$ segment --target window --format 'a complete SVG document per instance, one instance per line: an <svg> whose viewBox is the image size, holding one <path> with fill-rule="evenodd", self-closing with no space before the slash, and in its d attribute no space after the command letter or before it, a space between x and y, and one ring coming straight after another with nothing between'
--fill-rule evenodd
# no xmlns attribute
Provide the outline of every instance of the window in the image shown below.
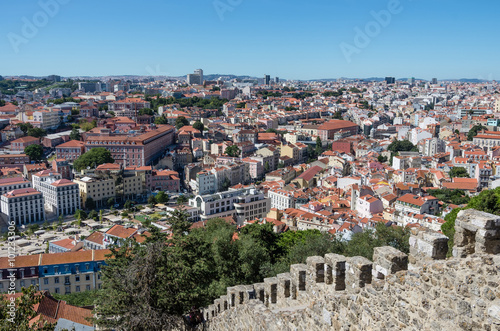
<svg viewBox="0 0 500 331"><path fill-rule="evenodd" d="M80 292L80 286L76 286L75 289L76 292Z"/></svg>
<svg viewBox="0 0 500 331"><path fill-rule="evenodd" d="M59 283L59 277L55 277L54 279L54 283L57 284Z"/></svg>
<svg viewBox="0 0 500 331"><path fill-rule="evenodd" d="M86 290L89 291L90 291L91 288L90 285L86 285Z"/></svg>
<svg viewBox="0 0 500 331"><path fill-rule="evenodd" d="M90 275L88 274L86 275L85 276L85 280L88 281L90 280Z"/></svg>
<svg viewBox="0 0 500 331"><path fill-rule="evenodd" d="M57 267L54 267L54 272L57 273L59 272L59 267L55 266Z"/></svg>
<svg viewBox="0 0 500 331"><path fill-rule="evenodd" d="M23 287L25 286L25 281L23 280L20 281L20 286Z"/></svg>
<svg viewBox="0 0 500 331"><path fill-rule="evenodd" d="M78 275L75 276L75 281L78 282L80 281L80 276Z"/></svg>
<svg viewBox="0 0 500 331"><path fill-rule="evenodd" d="M70 277L69 276L65 276L65 284L68 284L70 281Z"/></svg>
<svg viewBox="0 0 500 331"><path fill-rule="evenodd" d="M36 285L36 280L31 280L31 285Z"/></svg>
<svg viewBox="0 0 500 331"><path fill-rule="evenodd" d="M60 293L60 292L59 288L55 288L55 293Z"/></svg>
<svg viewBox="0 0 500 331"><path fill-rule="evenodd" d="M49 279L48 278L44 278L44 285L48 285L49 283Z"/></svg>

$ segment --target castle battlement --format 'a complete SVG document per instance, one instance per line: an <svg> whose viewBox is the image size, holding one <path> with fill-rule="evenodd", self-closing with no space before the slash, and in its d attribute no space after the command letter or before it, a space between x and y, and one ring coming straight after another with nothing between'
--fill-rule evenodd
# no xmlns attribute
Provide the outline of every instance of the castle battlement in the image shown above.
<svg viewBox="0 0 500 331"><path fill-rule="evenodd" d="M427 329L444 330L458 327L473 330L500 330L500 217L475 210L464 210L459 213L456 222L455 244L452 258L446 259L448 237L424 228L412 229L409 256L390 246L374 248L373 262L363 257L346 257L336 254L308 257L305 264L292 264L289 272L265 279L263 283L233 286L227 289L227 295L222 296L202 311L210 330L322 330L332 328L337 330L394 329Z"/></svg>

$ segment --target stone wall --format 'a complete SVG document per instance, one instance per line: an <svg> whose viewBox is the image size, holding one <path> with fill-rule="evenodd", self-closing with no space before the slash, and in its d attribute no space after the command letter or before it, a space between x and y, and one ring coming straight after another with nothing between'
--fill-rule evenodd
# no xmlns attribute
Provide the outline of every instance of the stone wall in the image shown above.
<svg viewBox="0 0 500 331"><path fill-rule="evenodd" d="M227 295L221 297L203 311L208 329L213 330L323 330L327 329L344 330L449 330L454 329L477 330L500 330L500 255L495 255L500 252L500 217L472 210L466 210L459 213L456 223L457 240L454 251L454 257L446 260L447 237L424 229L412 229L409 256L391 247L379 247L374 250L373 262L363 257L345 257L337 254L309 257L305 264L291 265L290 272L264 279L264 283L236 286L227 289Z"/></svg>

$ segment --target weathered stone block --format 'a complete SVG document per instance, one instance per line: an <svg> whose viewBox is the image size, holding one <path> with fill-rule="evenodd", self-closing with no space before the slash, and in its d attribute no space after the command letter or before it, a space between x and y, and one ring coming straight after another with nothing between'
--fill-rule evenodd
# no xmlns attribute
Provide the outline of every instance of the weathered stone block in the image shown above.
<svg viewBox="0 0 500 331"><path fill-rule="evenodd" d="M277 298L278 278L276 277L273 277L269 278L265 278L264 280L265 292L265 304L269 306L271 304L276 304L277 302Z"/></svg>
<svg viewBox="0 0 500 331"><path fill-rule="evenodd" d="M306 281L307 265L303 264L295 264L290 266L290 270L292 285L292 297L294 300L297 296L297 291L305 291L306 289Z"/></svg>
<svg viewBox="0 0 500 331"><path fill-rule="evenodd" d="M365 287L366 284L370 284L372 280L372 262L367 259L363 257L357 256L348 259L346 265L346 286L349 288L360 288Z"/></svg>
<svg viewBox="0 0 500 331"><path fill-rule="evenodd" d="M335 254L326 254L325 257L326 283L334 285L335 290L345 290L345 283L346 261L346 257L341 255Z"/></svg>
<svg viewBox="0 0 500 331"><path fill-rule="evenodd" d="M408 269L408 255L392 247L388 246L382 247L376 247L374 250L374 254L373 256L375 268L376 273L385 276L395 273L399 271ZM378 275L377 274L378 278L383 278Z"/></svg>
<svg viewBox="0 0 500 331"><path fill-rule="evenodd" d="M291 275L292 274L288 273L277 274L278 282L278 287L277 292L278 290L277 298L278 296L278 301L282 301L287 298L291 297Z"/></svg>
<svg viewBox="0 0 500 331"><path fill-rule="evenodd" d="M265 284L263 283L257 283L253 285L255 291L256 299L262 302L263 304L265 301Z"/></svg>

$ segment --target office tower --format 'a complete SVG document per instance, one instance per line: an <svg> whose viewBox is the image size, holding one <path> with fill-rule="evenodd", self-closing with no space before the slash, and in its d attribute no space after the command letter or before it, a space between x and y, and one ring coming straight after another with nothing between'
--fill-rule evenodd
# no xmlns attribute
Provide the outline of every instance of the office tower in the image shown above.
<svg viewBox="0 0 500 331"><path fill-rule="evenodd" d="M393 77L385 77L385 82L388 84L394 84L395 82L395 78Z"/></svg>
<svg viewBox="0 0 500 331"><path fill-rule="evenodd" d="M198 69L194 71L194 74L199 76L200 84L203 84L204 80L204 76L203 71L202 69Z"/></svg>
<svg viewBox="0 0 500 331"><path fill-rule="evenodd" d="M265 75L264 78L264 83L265 85L269 85L270 83L270 75Z"/></svg>
<svg viewBox="0 0 500 331"><path fill-rule="evenodd" d="M187 77L187 83L190 85L202 85L204 81L203 72L203 70L201 69L196 69L193 74L188 74Z"/></svg>
<svg viewBox="0 0 500 331"><path fill-rule="evenodd" d="M432 78L432 84L437 84L437 78Z"/></svg>
<svg viewBox="0 0 500 331"><path fill-rule="evenodd" d="M412 77L408 79L408 83L410 84L414 84L415 79L416 78Z"/></svg>
<svg viewBox="0 0 500 331"><path fill-rule="evenodd" d="M278 84L279 84L280 80L279 77L275 77L275 83Z"/></svg>
<svg viewBox="0 0 500 331"><path fill-rule="evenodd" d="M49 75L47 78L47 80L55 82L60 82L61 80L61 76L55 75Z"/></svg>

